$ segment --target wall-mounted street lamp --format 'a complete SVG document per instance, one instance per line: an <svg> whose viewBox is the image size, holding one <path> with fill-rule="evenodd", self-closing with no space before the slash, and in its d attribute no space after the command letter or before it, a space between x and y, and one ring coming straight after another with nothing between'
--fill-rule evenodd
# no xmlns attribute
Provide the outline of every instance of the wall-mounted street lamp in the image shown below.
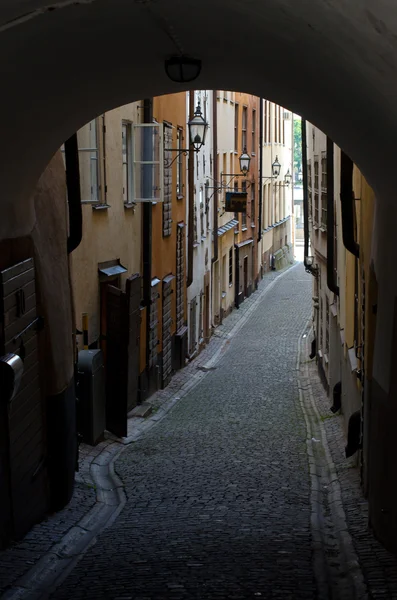
<svg viewBox="0 0 397 600"><path fill-rule="evenodd" d="M247 150L248 149L244 148L243 152L239 158L240 168L241 174L245 175L248 173L250 166L251 157L248 155Z"/></svg>
<svg viewBox="0 0 397 600"><path fill-rule="evenodd" d="M164 166L169 169L182 153L186 156L192 151L198 152L205 143L206 136L208 128L208 123L204 118L201 111L200 103L199 102L193 116L187 123L188 127L190 147L185 149L177 148L165 148L165 152L176 152L178 153L170 163L167 159L164 159Z"/></svg>
<svg viewBox="0 0 397 600"><path fill-rule="evenodd" d="M229 173L221 173L221 189L224 187L230 187L229 186L232 180L237 177L246 177L249 171L251 159L245 147L242 153L239 158L240 169L241 173L227 174ZM230 178L230 180L224 185L222 181L222 178Z"/></svg>
<svg viewBox="0 0 397 600"><path fill-rule="evenodd" d="M278 159L278 157L276 154L276 158L272 165L272 175L270 176L263 176L262 179L276 179L279 177L281 168L281 165Z"/></svg>
<svg viewBox="0 0 397 600"><path fill-rule="evenodd" d="M284 182L282 185L287 186L288 188L292 181L292 176L290 172L290 170L289 168L287 172L284 176Z"/></svg>
<svg viewBox="0 0 397 600"><path fill-rule="evenodd" d="M200 74L202 65L201 60L181 55L172 57L169 59L165 60L165 70L168 77L174 82L183 83L194 81Z"/></svg>

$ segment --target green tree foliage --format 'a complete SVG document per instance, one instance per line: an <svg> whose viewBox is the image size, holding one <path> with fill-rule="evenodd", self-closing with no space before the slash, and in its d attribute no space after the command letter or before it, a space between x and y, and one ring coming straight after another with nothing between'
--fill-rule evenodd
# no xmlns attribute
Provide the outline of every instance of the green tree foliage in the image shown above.
<svg viewBox="0 0 397 600"><path fill-rule="evenodd" d="M294 169L297 174L302 168L302 149L301 142L302 144L301 138L302 132L301 128L302 122L300 117L294 116Z"/></svg>

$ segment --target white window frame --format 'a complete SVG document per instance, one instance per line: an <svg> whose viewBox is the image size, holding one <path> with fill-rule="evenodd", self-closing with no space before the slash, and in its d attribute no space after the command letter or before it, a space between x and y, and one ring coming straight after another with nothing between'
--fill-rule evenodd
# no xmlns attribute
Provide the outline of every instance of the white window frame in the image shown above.
<svg viewBox="0 0 397 600"><path fill-rule="evenodd" d="M132 195L132 201L136 203L143 203L148 202L155 204L163 202L164 161L163 134L163 123L140 123L136 124L132 123L132 150L133 180L134 184L136 180L136 175L135 170L138 165L150 164L152 165L156 164L159 165L159 189L160 193L158 198L154 199L153 198L149 199L135 197L135 185L133 186ZM158 128L158 141L159 147L158 152L159 160L157 161L152 160L148 161L138 160L135 154L135 142L134 144L136 130L143 128Z"/></svg>
<svg viewBox="0 0 397 600"><path fill-rule="evenodd" d="M123 132L125 128L126 134L126 163L124 161L124 157L123 146L122 149L122 158L123 172L122 176L123 198L124 205L129 205L134 203L133 198L133 170L132 153L133 149L132 126L132 122L123 120L122 123L122 140L123 138ZM126 164L127 173L127 189L125 193L124 189L124 164Z"/></svg>

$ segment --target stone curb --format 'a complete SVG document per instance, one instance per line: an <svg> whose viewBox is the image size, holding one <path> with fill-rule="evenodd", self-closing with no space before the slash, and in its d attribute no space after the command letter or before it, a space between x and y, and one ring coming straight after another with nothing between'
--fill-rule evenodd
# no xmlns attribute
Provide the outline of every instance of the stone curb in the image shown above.
<svg viewBox="0 0 397 600"><path fill-rule="evenodd" d="M203 380L220 359L232 337L242 328L265 295L272 289L277 282L300 263L295 263L284 270L260 292L246 311L229 332L222 333L220 346L209 360L201 366L205 370L192 374L189 380L176 392L160 406L155 414L141 421L132 434L125 438L119 438L107 433L108 443L92 461L89 467L90 476L97 492L97 502L43 557L8 590L1 596L1 600L46 600L68 575L83 555L96 540L96 536L104 529L112 524L125 505L126 499L123 483L115 473L114 463L126 447L139 439L150 429L162 420L176 405L184 397Z"/></svg>
<svg viewBox="0 0 397 600"><path fill-rule="evenodd" d="M335 597L358 600L366 600L368 596L366 587L352 539L348 529L342 498L341 489L335 466L330 453L325 427L321 419L313 393L309 373L307 361L302 362L301 357L309 355L308 341L311 328L310 320L301 335L298 342L297 369L299 385L299 397L307 428L307 446L311 484L311 494L312 514L311 523L313 540L314 562L314 568L319 590L319 597L324 598L334 597L333 592L337 592ZM339 558L339 564L337 569L327 554L327 548L330 544L329 539L333 540L331 544L336 544ZM332 525L325 525L324 510L325 503L331 514ZM329 573L333 571L336 576L333 581ZM328 582L330 580L335 590L331 590Z"/></svg>
<svg viewBox="0 0 397 600"><path fill-rule="evenodd" d="M84 553L94 541L99 532L111 525L124 506L126 499L122 483L114 471L114 464L122 449L118 443L111 446L106 446L90 465L90 473L97 491L97 502L85 516L60 539L43 557L8 590L0 597L5 600L45 600L67 576Z"/></svg>

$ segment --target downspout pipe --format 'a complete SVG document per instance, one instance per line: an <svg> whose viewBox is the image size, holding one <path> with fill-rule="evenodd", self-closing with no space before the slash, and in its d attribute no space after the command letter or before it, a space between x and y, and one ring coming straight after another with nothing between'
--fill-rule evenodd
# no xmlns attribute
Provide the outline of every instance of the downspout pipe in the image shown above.
<svg viewBox="0 0 397 600"><path fill-rule="evenodd" d="M264 126L263 115L264 107L263 102L263 98L260 98L260 108L259 137L259 189L258 200L259 204L258 217L258 237L257 239L259 243L262 238L262 217L263 195L263 187L262 183L263 179L263 130Z"/></svg>
<svg viewBox="0 0 397 600"><path fill-rule="evenodd" d="M354 203L353 180L353 161L341 150L341 189L340 194L342 217L342 232L344 247L357 258L359 258L359 246L355 239L355 219L354 214L355 210Z"/></svg>
<svg viewBox="0 0 397 600"><path fill-rule="evenodd" d="M66 174L66 181L68 197L69 227L69 236L67 240L67 253L70 254L78 247L82 239L82 208L81 201L80 180L79 159L77 133L74 133L64 144L65 152Z"/></svg>
<svg viewBox="0 0 397 600"><path fill-rule="evenodd" d="M304 264L306 271L316 276L316 269L313 268L312 264L308 262L309 248L309 209L308 186L308 175L307 152L307 143L306 120L302 118L301 125L302 160L303 191L304 226Z"/></svg>
<svg viewBox="0 0 397 600"><path fill-rule="evenodd" d="M143 302L146 309L146 365L149 365L149 348L150 326L151 281L152 277L152 206L151 202L143 202L142 210L143 212L143 218L142 225L143 229L142 242L143 278ZM153 98L148 98L143 100L143 123L152 123L153 119Z"/></svg>
<svg viewBox="0 0 397 600"><path fill-rule="evenodd" d="M339 297L339 287L335 280L335 259L336 261L335 252L334 236L335 228L334 203L334 145L332 140L327 136L327 285L330 291Z"/></svg>
<svg viewBox="0 0 397 600"><path fill-rule="evenodd" d="M187 288L193 283L193 265L194 243L194 212L195 208L194 201L194 170L195 154L191 146L188 157L188 253L187 276ZM189 93L189 119L193 118L194 110L195 91L192 89Z"/></svg>
<svg viewBox="0 0 397 600"><path fill-rule="evenodd" d="M217 116L217 90L214 90L212 94L212 131L213 153L213 175L215 183L215 187L219 185L218 160L217 156L218 152L217 125L218 121ZM218 259L218 189L216 189L213 198L213 250L212 263L215 263Z"/></svg>

